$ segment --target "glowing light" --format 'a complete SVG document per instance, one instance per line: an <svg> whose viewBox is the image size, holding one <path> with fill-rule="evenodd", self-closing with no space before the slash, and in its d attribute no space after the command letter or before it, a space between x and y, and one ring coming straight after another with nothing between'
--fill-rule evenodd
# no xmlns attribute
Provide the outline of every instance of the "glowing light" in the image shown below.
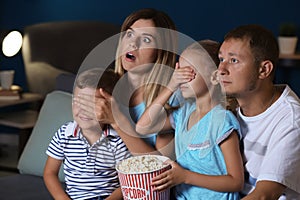
<svg viewBox="0 0 300 200"><path fill-rule="evenodd" d="M10 57L11 57L17 54L21 48L23 40L22 38L22 34L20 32L16 31L11 31L4 39L2 45L2 51L5 56Z"/></svg>

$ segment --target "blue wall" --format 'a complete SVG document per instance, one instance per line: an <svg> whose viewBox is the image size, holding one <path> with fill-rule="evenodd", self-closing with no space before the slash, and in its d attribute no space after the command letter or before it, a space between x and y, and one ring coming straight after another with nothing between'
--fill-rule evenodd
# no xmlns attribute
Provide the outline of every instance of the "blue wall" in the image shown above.
<svg viewBox="0 0 300 200"><path fill-rule="evenodd" d="M196 40L209 38L215 40L222 41L223 35L229 30L239 25L244 24L255 23L260 24L271 30L276 35L278 35L278 28L280 23L294 21L300 28L300 17L299 12L300 4L300 0L286 0L282 1L274 0L255 0L249 1L231 0L210 1L190 0L181 1L167 0L132 0L122 1L80 0L0 0L0 30L7 29L23 29L25 26L37 23L51 21L74 20L99 20L121 25L126 16L137 9L150 7L165 11L174 20L179 31L188 35ZM15 83L19 84L25 87L26 83L22 60L19 55L9 59L0 56L0 69L13 68L19 69L16 74ZM298 29L298 37L300 35ZM298 43L298 50L300 45Z"/></svg>

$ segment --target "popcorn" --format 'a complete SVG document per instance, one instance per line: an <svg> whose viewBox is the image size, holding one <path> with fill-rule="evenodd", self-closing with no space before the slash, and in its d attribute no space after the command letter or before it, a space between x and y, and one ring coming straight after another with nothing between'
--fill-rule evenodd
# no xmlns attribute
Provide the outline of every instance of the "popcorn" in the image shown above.
<svg viewBox="0 0 300 200"><path fill-rule="evenodd" d="M116 167L117 170L123 197L124 200L134 200L132 199L141 200L170 200L170 188L163 191L158 191L154 190L154 187L151 187L151 182L153 178L166 171L170 169L171 165L164 162L169 159L168 157L156 155L144 155L140 156L137 156L129 158L119 162Z"/></svg>
<svg viewBox="0 0 300 200"><path fill-rule="evenodd" d="M137 156L131 157L122 161L118 164L117 168L124 173L143 173L148 172L155 171L167 166L158 156L146 155L142 155L144 156Z"/></svg>

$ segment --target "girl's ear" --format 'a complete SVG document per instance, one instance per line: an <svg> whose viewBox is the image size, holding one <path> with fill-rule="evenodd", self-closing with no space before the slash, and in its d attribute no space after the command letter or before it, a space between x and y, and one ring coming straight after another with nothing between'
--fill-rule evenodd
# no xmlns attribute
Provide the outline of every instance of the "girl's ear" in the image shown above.
<svg viewBox="0 0 300 200"><path fill-rule="evenodd" d="M211 78L211 83L214 85L220 84L219 83L218 70L216 70L212 73Z"/></svg>

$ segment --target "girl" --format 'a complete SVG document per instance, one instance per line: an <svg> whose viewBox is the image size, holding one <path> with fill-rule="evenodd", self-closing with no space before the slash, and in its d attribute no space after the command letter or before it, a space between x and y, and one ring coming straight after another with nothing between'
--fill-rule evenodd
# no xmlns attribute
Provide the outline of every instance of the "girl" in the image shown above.
<svg viewBox="0 0 300 200"><path fill-rule="evenodd" d="M190 46L181 54L180 58L172 77L168 85L151 104L146 110L140 119L137 124L137 132L147 134L161 130L165 130L174 127L175 131L175 142L176 158L177 162L170 161L172 168L153 179L153 186L158 190L163 190L169 187L175 186L175 193L176 199L239 199L238 192L242 189L243 183L243 172L242 161L239 148L239 125L233 114L223 108L222 101L225 97L223 95L217 78L216 67L219 62L218 55L219 43L208 40L204 40ZM186 101L184 105L170 114L164 112L164 105L169 98L178 87Z"/></svg>

